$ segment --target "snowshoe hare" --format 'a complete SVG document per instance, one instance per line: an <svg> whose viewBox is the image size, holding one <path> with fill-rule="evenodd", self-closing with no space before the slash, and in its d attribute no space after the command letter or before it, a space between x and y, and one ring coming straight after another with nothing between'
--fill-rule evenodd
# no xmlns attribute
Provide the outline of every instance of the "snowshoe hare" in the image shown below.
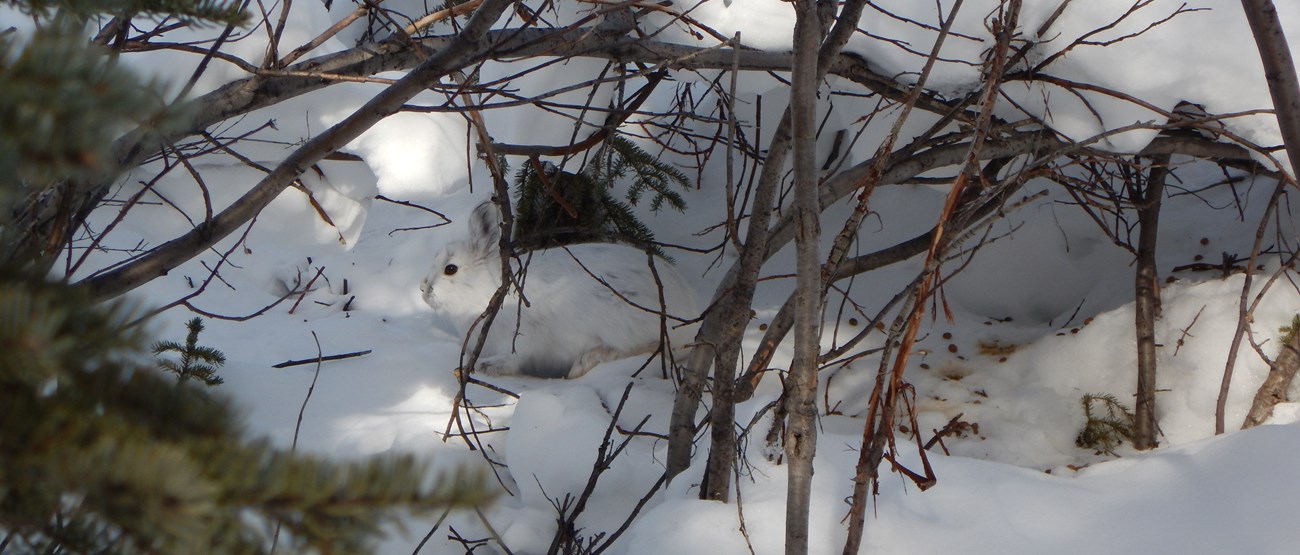
<svg viewBox="0 0 1300 555"><path fill-rule="evenodd" d="M513 264L522 294L513 285L493 323L478 364L479 371L492 374L517 374L553 378L577 378L602 362L655 352L660 343L661 313L667 313L666 323L673 346L682 346L692 339L693 330L680 324L699 315L693 290L671 264L655 257L654 268L662 284L663 302L646 252L626 244L588 243L521 253ZM500 218L497 207L486 201L474 210L468 222L469 238L445 246L421 286L424 301L452 324L463 338L487 307L501 280L499 248Z"/></svg>

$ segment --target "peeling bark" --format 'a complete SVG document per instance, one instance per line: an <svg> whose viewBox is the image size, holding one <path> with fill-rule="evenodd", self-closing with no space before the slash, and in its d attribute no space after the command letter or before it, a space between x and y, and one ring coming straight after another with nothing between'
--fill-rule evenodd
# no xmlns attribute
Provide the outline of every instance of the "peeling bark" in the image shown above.
<svg viewBox="0 0 1300 555"><path fill-rule="evenodd" d="M1288 392L1300 367L1300 333L1292 332L1282 346L1276 360L1272 361L1268 375L1257 391L1250 409L1242 425L1242 429L1258 426L1270 418L1277 404L1288 401Z"/></svg>

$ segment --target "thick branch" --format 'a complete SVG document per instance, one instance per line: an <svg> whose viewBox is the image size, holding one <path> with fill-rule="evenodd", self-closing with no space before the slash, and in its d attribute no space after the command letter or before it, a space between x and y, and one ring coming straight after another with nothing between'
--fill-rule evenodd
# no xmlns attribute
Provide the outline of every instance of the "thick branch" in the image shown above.
<svg viewBox="0 0 1300 555"><path fill-rule="evenodd" d="M1300 83L1285 33L1272 0L1242 0L1242 4L1256 42L1265 71L1265 76L1272 98L1280 130L1293 168L1300 160Z"/></svg>
<svg viewBox="0 0 1300 555"><path fill-rule="evenodd" d="M325 156L350 142L383 118L394 113L407 101L447 74L480 60L492 46L482 39L489 27L510 4L510 0L487 0L471 18L462 33L448 45L395 84L382 91L345 120L309 141L288 157L251 190L221 213L187 233L162 245L139 259L112 271L89 278L81 283L96 298L110 298L121 294L166 273L222 239L257 214L301 174Z"/></svg>
<svg viewBox="0 0 1300 555"><path fill-rule="evenodd" d="M1285 337L1275 361L1271 361L1269 374L1257 391L1249 411L1242 425L1242 429L1251 428L1262 424L1272 416L1275 406L1288 400L1287 396L1298 370L1300 370L1300 333L1292 332Z"/></svg>
<svg viewBox="0 0 1300 555"><path fill-rule="evenodd" d="M151 136L142 130L117 141L118 158L126 168L133 166L156 148L219 122L339 83L328 76L362 77L412 68L430 51L445 52L456 40L457 36L440 36L418 40L411 45L395 39L367 45L297 63L280 72L273 71L229 83L188 103L192 116L191 125L164 135ZM596 33L592 27L553 29L500 29L486 33L477 46L480 52L464 53L496 60L508 60L531 57L587 57L628 63L635 62L681 70L731 69L734 65L743 71L790 71L793 62L791 53L742 49L698 47ZM826 71L854 81L878 93L900 99L907 93L893 80L872 71L864 58L849 54L839 54L826 58ZM933 97L920 104L936 111L946 111L949 107Z"/></svg>
<svg viewBox="0 0 1300 555"><path fill-rule="evenodd" d="M425 38L411 43L398 39L382 41L300 62L281 70L269 70L245 79L234 81L189 102L183 110L190 115L190 123L163 131L143 127L117 140L114 150L120 169L136 167L157 150L218 123L341 82L339 78L357 78L414 67L432 51L445 52L456 39L455 35ZM552 29L501 29L487 32L466 58L507 60L535 56L564 57L589 57L622 62L635 62L682 70L735 69L754 71L790 71L791 53L744 49L695 47L598 33L591 27ZM109 193L114 181L107 179L92 183L63 183L55 194L34 198L14 220L30 235L17 250L45 250L66 241L64 237ZM849 79L876 93L899 101L906 97L907 91L889 78L874 72L866 59L852 54L841 54L828 48L819 56L820 71ZM956 104L925 93L917 101L917 106L943 114ZM833 33L826 45L838 44L849 31ZM71 216L72 222L58 222L59 215ZM845 5L845 14L851 12L854 3Z"/></svg>
<svg viewBox="0 0 1300 555"><path fill-rule="evenodd" d="M1279 126L1292 167L1300 160L1300 80L1297 76L1285 34L1271 0L1241 0L1259 50ZM1236 356L1248 324L1245 299L1252 285L1253 273L1248 271L1242 288L1238 324L1234 334L1216 402L1215 434L1225 433L1227 401L1233 375ZM1250 263L1253 267L1263 236L1266 223L1284 189L1285 181L1279 181L1270 201L1269 208L1258 226ZM1292 177L1286 180L1295 183Z"/></svg>

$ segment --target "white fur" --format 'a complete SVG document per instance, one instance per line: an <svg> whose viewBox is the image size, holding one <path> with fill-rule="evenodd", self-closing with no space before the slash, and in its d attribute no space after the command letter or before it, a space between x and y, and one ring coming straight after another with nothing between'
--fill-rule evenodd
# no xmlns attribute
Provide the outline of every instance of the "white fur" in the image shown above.
<svg viewBox="0 0 1300 555"><path fill-rule="evenodd" d="M693 290L670 263L654 257L654 269L663 285L663 304L645 252L631 246L608 243L591 243L523 253L512 266L523 291L522 300L513 286L492 325L478 367L485 373L577 378L602 362L654 352L660 345L661 313L666 305L667 323L672 344L680 347L690 340L694 329L672 318L693 319L699 315ZM421 285L424 301L453 324L463 338L486 308L500 283L499 218L497 208L487 201L475 209L469 220L470 237L449 245L437 256L430 272ZM448 265L455 265L456 272L447 274Z"/></svg>

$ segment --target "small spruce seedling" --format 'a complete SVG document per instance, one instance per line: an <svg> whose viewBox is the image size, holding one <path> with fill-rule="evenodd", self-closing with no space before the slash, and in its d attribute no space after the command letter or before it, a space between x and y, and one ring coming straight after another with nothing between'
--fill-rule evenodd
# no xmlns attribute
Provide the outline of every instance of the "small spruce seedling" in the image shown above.
<svg viewBox="0 0 1300 555"><path fill-rule="evenodd" d="M1293 316L1289 324L1283 326L1278 329L1281 334L1281 341L1283 345L1290 344L1294 338L1296 333L1300 330L1300 314L1298 314Z"/></svg>
<svg viewBox="0 0 1300 555"><path fill-rule="evenodd" d="M1081 400L1086 419L1084 427L1076 437L1076 446L1092 449L1098 454L1116 455L1115 449L1125 441L1133 441L1134 414L1111 394L1096 394L1090 393L1082 395ZM1094 411L1094 405L1100 405L1101 409Z"/></svg>
<svg viewBox="0 0 1300 555"><path fill-rule="evenodd" d="M177 375L180 382L184 382L192 378L200 380L209 387L223 383L223 379L215 374L217 369L224 365L226 359L224 353L214 348L197 344L198 337L204 328L201 318L196 317L185 324L188 332L184 345L173 341L158 341L151 347L156 357L172 351L180 354L179 362L165 358L159 359L158 366Z"/></svg>

